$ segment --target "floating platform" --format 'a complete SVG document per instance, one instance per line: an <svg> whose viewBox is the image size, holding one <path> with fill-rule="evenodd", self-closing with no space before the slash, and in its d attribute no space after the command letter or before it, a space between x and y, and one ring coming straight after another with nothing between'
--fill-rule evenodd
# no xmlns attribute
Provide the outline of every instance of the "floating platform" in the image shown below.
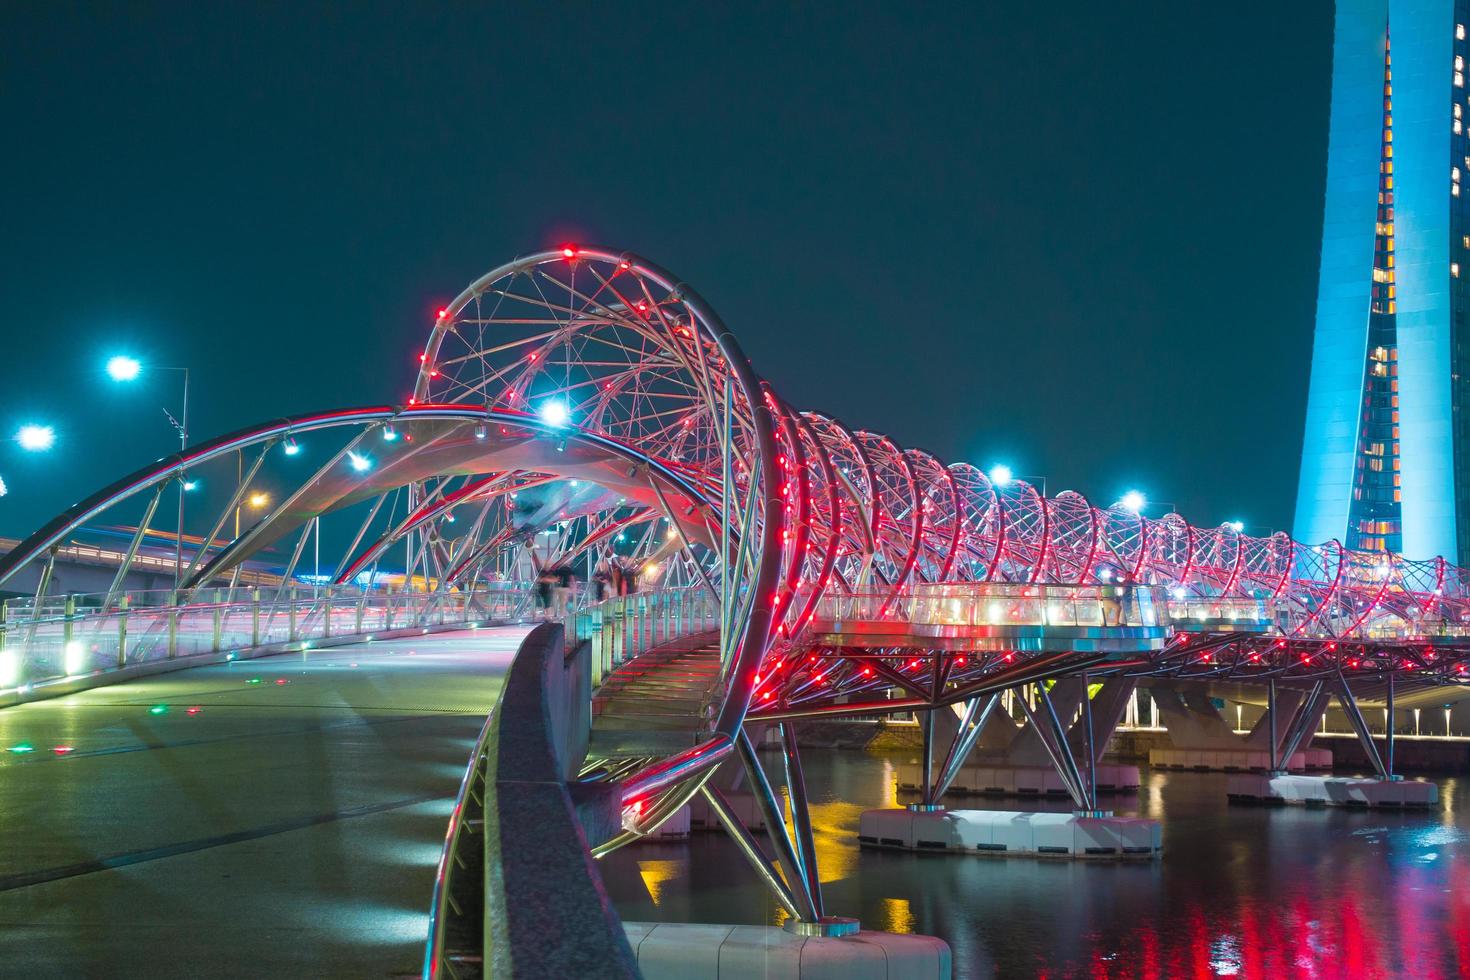
<svg viewBox="0 0 1470 980"><path fill-rule="evenodd" d="M1117 859L1122 858L1151 858L1161 853L1161 828L1158 821L1142 818L1081 816L1076 814L980 810L941 810L878 809L865 811L860 818L859 841L862 846L939 853Z"/></svg>
<svg viewBox="0 0 1470 980"><path fill-rule="evenodd" d="M1149 763L1152 768L1191 771L1242 772L1268 772L1272 766L1267 750L1242 749L1193 749L1151 748L1149 752ZM1307 748L1293 754L1287 764L1288 771L1316 771L1331 770L1333 763L1332 752L1328 749Z"/></svg>
<svg viewBox="0 0 1470 980"><path fill-rule="evenodd" d="M1021 796L1045 796L1068 797L1068 791L1053 767L1021 766L976 764L961 767L946 795ZM1097 788L1099 792L1137 792L1140 786L1139 767L1130 765L1100 764L1097 768ZM897 784L900 791L920 792L922 787L922 766L916 762L897 765Z"/></svg>
<svg viewBox="0 0 1470 980"><path fill-rule="evenodd" d="M768 926L627 922L623 924L645 980L826 980L949 980L952 974L952 953L947 943L935 937L864 931L837 937L796 935L779 927Z"/></svg>
<svg viewBox="0 0 1470 980"><path fill-rule="evenodd" d="M1294 775L1247 774L1231 777L1227 784L1227 794L1232 803L1287 804L1310 806L1337 806L1371 808L1423 808L1435 805L1439 801L1437 784L1416 780L1384 780L1369 778L1333 777Z"/></svg>

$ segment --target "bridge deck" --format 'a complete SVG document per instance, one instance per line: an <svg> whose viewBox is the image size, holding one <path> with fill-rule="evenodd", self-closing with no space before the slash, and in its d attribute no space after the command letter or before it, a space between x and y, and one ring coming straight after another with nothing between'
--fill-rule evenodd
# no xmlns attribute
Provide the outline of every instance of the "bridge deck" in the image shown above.
<svg viewBox="0 0 1470 980"><path fill-rule="evenodd" d="M420 968L433 880L450 806L470 750L524 629L497 629L364 644L189 670L0 711L0 821L8 841L0 853L0 973L19 976L407 976Z"/></svg>

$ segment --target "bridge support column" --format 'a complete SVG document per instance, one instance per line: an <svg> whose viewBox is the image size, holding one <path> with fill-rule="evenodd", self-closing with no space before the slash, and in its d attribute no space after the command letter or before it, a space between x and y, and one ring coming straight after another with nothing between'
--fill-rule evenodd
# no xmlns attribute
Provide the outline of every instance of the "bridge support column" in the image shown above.
<svg viewBox="0 0 1470 980"><path fill-rule="evenodd" d="M953 741L950 746L931 795L926 795L924 803L933 804L948 791L1000 701L1000 693L994 693L982 697L971 699L966 705L965 712Z"/></svg>
<svg viewBox="0 0 1470 980"><path fill-rule="evenodd" d="M859 842L862 846L948 853L987 853L1105 858L1151 857L1161 852L1161 825L1155 820L1116 817L1098 807L1098 767L1108 739L1125 712L1136 682L1125 678L1110 679L1091 700L1087 676L1059 677L1050 690L1043 684L1028 684L968 701L938 774L921 804L904 808L867 810L860 818ZM973 777L985 793L992 782L1008 780L1013 794L1024 780L1027 787L1060 784L1075 805L1074 813L949 809L936 803L952 786L971 751L983 740L987 727L1010 764L983 768ZM995 721L1007 693L1019 704L1029 724L1020 728ZM915 776L903 786L924 785L924 778ZM1054 791L1036 788L1031 793Z"/></svg>
<svg viewBox="0 0 1470 980"><path fill-rule="evenodd" d="M798 858L771 787L747 734L742 729L735 743L750 785L767 826L767 833L798 906L798 920L818 922L822 914L817 904L819 900L808 885L803 867Z"/></svg>
<svg viewBox="0 0 1470 980"><path fill-rule="evenodd" d="M1090 813L1096 810L1096 799L1088 793L1089 784L1083 780L1070 746L1065 729L1059 719L1050 695L1043 684L1035 684L1034 689L1038 705L1034 709L1025 697L1019 698L1022 708L1047 754L1067 788L1078 810Z"/></svg>
<svg viewBox="0 0 1470 980"><path fill-rule="evenodd" d="M1385 764L1384 760L1380 755L1350 687L1346 679L1339 674L1339 701L1370 763L1378 775L1380 779L1390 781L1398 779Z"/></svg>
<svg viewBox="0 0 1470 980"><path fill-rule="evenodd" d="M1285 774L1285 769L1305 738L1308 738L1319 722L1327 707L1328 699L1323 682L1317 681L1299 704L1282 738L1276 758L1282 770L1273 770L1273 774Z"/></svg>

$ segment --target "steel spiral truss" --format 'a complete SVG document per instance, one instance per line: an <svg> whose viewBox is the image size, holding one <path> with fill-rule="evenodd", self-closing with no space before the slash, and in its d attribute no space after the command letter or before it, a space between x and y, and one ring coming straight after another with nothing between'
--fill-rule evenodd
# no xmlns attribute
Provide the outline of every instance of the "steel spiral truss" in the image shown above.
<svg viewBox="0 0 1470 980"><path fill-rule="evenodd" d="M629 253L572 246L512 262L477 281L441 312L424 351L414 398L563 418L568 427L622 442L701 486L710 505L695 516L664 512L689 571L720 588L719 578L748 601L749 611L731 621L750 625L737 644L750 655L729 679L736 699L797 644L823 596L872 594L894 603L916 584L946 582L1079 586L1125 583L1162 588L1173 600L1242 598L1267 602L1277 621L1275 642L1333 642L1410 632L1409 623L1465 624L1470 610L1463 572L1440 558L1414 562L1397 555L1351 552L1335 541L1309 547L1282 533L1259 539L1229 526L1196 528L1174 513L1156 521L1117 505L1100 509L1072 490L1047 498L1022 479L999 485L969 463L947 463L878 433L848 427L834 418L793 408L755 375L712 310L668 273Z"/></svg>
<svg viewBox="0 0 1470 980"><path fill-rule="evenodd" d="M440 595L523 584L528 571L555 561L587 573L617 564L651 588L686 586L719 598L721 700L706 740L690 753L655 762L633 780L632 798L666 813L698 788L696 776L737 750L745 719L791 717L868 702L876 712L951 703L989 685L1012 685L1074 669L1241 680L1358 676L1369 686L1390 674L1424 685L1462 682L1470 653L1470 592L1463 571L1444 560L1349 552L1337 541L1305 546L1282 533L1259 539L1228 526L1196 528L1174 513L1156 521L1117 505L1098 508L1074 491L1045 497L1024 480L992 481L984 472L792 405L761 379L713 308L672 274L630 253L570 246L516 260L481 277L437 314L424 346L411 402L280 419L194 447L128 476L57 516L0 561L0 585L32 562L54 562L56 550L87 524L137 527L127 559L139 550L166 488L200 480L202 494L218 489L170 603L188 605L212 587L235 595L245 563L282 550L284 592L309 556L333 589L376 580L403 555L405 589L416 582ZM1079 652L1007 646L1004 637L965 648L896 643L849 650L814 628L834 600L859 600L870 619L902 621L922 594L967 589L1001 617L1038 596L1124 587L1183 606L1240 603L1260 610L1256 630L1182 628L1130 659L1066 658ZM346 545L324 565L315 559L322 541ZM105 612L116 603L122 572L97 605ZM256 488L271 488L268 505L250 510ZM339 535L320 526L334 517L349 522ZM298 457L297 438L319 441ZM35 600L43 605L49 563Z"/></svg>

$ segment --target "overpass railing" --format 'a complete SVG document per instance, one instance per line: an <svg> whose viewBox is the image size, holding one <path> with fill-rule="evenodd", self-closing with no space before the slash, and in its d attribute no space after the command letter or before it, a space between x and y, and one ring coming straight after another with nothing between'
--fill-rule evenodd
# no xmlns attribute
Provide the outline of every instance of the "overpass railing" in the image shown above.
<svg viewBox="0 0 1470 980"><path fill-rule="evenodd" d="M566 625L568 638L574 642L589 641L591 645L592 683L595 688L619 666L658 647L679 639L720 629L720 603L708 590L702 587L659 590L612 597L569 613Z"/></svg>
<svg viewBox="0 0 1470 980"><path fill-rule="evenodd" d="M516 620L529 616L531 591L524 586L508 584L488 589L438 592L374 592L355 586L266 589L202 589L194 591L186 604L175 604L172 591L122 593L115 596L75 595L44 600L12 599L0 606L0 693L179 659L362 635L475 622Z"/></svg>

